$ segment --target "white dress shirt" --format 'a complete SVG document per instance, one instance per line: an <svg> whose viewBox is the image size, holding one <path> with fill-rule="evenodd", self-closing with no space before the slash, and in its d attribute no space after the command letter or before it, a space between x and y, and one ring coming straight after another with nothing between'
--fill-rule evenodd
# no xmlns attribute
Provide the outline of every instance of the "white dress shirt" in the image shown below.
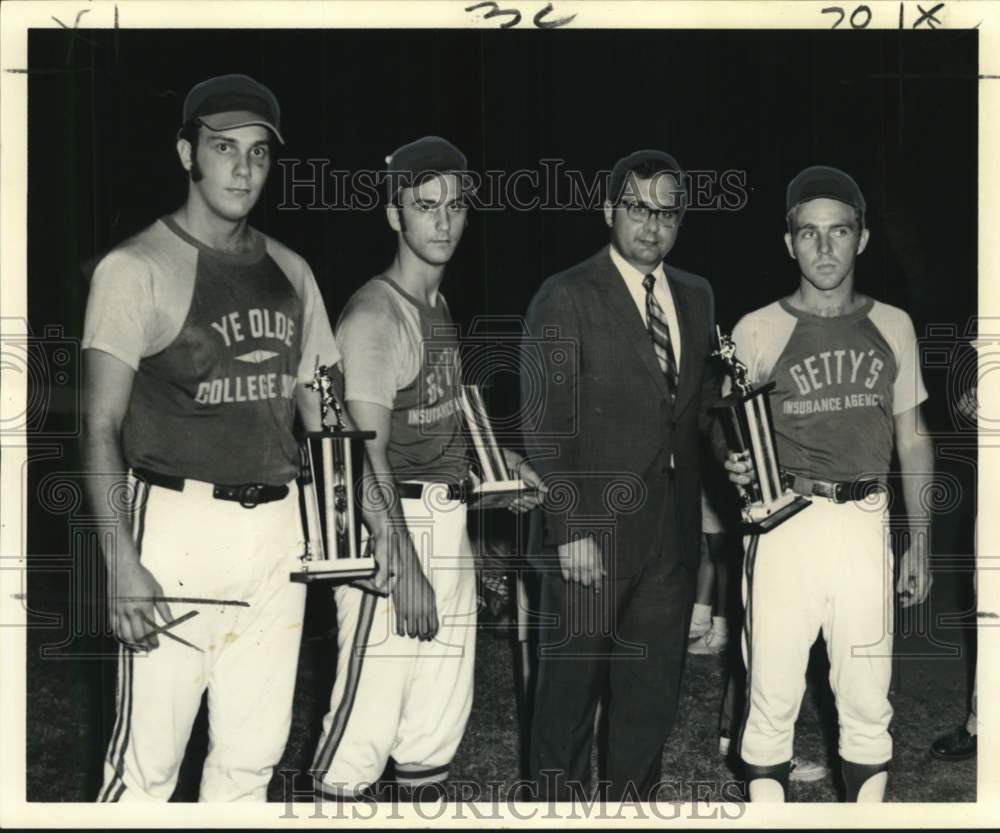
<svg viewBox="0 0 1000 833"><path fill-rule="evenodd" d="M659 304L667 320L675 362L679 373L681 360L681 349L679 325L676 309L663 267L661 262L651 273L655 279L653 290L654 297ZM622 277L638 309L643 322L648 327L646 304L646 290L643 284L645 274L634 267L620 254L612 244L610 248L611 259Z"/></svg>

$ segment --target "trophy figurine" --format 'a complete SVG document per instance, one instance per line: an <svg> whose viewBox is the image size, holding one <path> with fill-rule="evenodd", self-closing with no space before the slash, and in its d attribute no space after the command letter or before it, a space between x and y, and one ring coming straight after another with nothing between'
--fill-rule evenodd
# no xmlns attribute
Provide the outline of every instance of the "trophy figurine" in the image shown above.
<svg viewBox="0 0 1000 833"><path fill-rule="evenodd" d="M717 407L723 414L722 422L729 448L737 453L748 452L755 474L755 481L742 489L744 525L744 531L750 534L764 534L810 505L811 501L790 490L788 483L789 479L780 468L772 422L769 393L775 386L774 381L756 389L749 383L747 367L735 356L735 343L717 327L718 349L711 354L725 364L733 382L733 390Z"/></svg>
<svg viewBox="0 0 1000 833"><path fill-rule="evenodd" d="M363 474L364 441L375 437L373 432L349 431L344 428L342 407L335 396L330 368L317 364L310 388L319 394L321 430L306 433L300 447L302 470L300 477L300 507L305 520L307 538L299 569L291 573L291 581L310 582L318 580L349 581L372 576L377 568L370 550L362 551L361 511L357 504ZM335 422L332 426L326 423L332 410Z"/></svg>
<svg viewBox="0 0 1000 833"><path fill-rule="evenodd" d="M472 490L468 497L468 505L473 509L505 508L518 497L534 491L521 480L512 478L496 439L478 387L474 385L462 385L459 399L465 423L482 475L482 482Z"/></svg>

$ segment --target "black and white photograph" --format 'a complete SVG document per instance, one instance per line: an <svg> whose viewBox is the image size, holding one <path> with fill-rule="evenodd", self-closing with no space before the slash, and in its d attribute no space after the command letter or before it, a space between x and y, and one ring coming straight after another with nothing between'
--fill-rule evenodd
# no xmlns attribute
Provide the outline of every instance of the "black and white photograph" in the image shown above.
<svg viewBox="0 0 1000 833"><path fill-rule="evenodd" d="M3 6L2 267L2 711L4 825L346 824L601 826L654 824L907 826L987 824L1000 781L990 720L997 582L989 569L1000 531L989 510L994 472L1000 308L994 285L999 11L993 3L513 2L119 3L10 3Z"/></svg>

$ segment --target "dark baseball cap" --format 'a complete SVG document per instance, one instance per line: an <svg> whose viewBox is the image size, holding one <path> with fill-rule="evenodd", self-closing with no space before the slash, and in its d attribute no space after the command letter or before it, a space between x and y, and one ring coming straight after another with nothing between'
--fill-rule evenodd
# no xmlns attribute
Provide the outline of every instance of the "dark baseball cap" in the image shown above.
<svg viewBox="0 0 1000 833"><path fill-rule="evenodd" d="M661 170L676 172L682 189L684 185L683 171L674 157L665 152L652 149L643 149L634 152L618 160L611 170L608 189L608 200L614 204L621 198L627 175L631 171L644 162L657 162Z"/></svg>
<svg viewBox="0 0 1000 833"><path fill-rule="evenodd" d="M398 148L385 158L390 199L395 199L401 189L418 185L425 179L436 174L454 173L463 175L468 169L467 158L460 150L447 140L441 137L432 135L423 137ZM469 190L465 177L459 177L463 190Z"/></svg>
<svg viewBox="0 0 1000 833"><path fill-rule="evenodd" d="M207 79L195 85L188 93L183 106L183 123L196 119L213 131L221 131L254 125L267 127L283 145L284 141L280 131L280 107L276 98L269 88L246 75L230 74Z"/></svg>
<svg viewBox="0 0 1000 833"><path fill-rule="evenodd" d="M819 198L833 199L844 203L863 213L866 208L865 200L857 183L851 176L839 169L830 166L816 165L805 169L795 176L787 187L786 198L786 214L800 203Z"/></svg>

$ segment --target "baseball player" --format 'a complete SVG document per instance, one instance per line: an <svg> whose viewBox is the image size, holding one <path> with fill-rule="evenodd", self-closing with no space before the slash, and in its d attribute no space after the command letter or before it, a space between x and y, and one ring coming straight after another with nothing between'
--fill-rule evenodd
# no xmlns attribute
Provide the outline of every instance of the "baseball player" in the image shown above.
<svg viewBox="0 0 1000 833"><path fill-rule="evenodd" d="M202 801L262 800L289 731L305 594L304 586L288 581L302 548L297 487L298 449L292 430L297 403L307 428L319 427L315 395L304 389L318 360L333 365L339 355L313 274L304 259L249 225L247 219L268 177L275 142L281 142L279 102L268 88L244 75L225 75L198 83L186 97L176 149L189 179L185 204L114 249L97 265L84 323L85 463L90 504L96 515L116 511L117 535L105 550L111 626L120 643L116 719L106 758L99 802L169 800L203 693L208 689L210 742L200 788ZM126 471L131 499L121 497Z"/></svg>
<svg viewBox="0 0 1000 833"><path fill-rule="evenodd" d="M375 477L386 493L395 495L396 522L411 533L418 555L398 561L396 585L389 599L348 587L337 588L338 654L336 677L312 769L319 795L346 800L363 794L377 781L392 759L397 784L413 788L447 779L452 758L461 740L472 705L476 615L476 579L463 499L472 484L459 402L461 380L457 337L440 287L446 267L463 234L468 212L464 187L465 156L447 140L430 135L399 148L387 159L391 198L385 214L399 241L395 258L383 273L369 280L350 298L337 326L348 411L359 428L377 432L367 446ZM505 450L506 461L530 484L540 485L534 472L516 453ZM521 512L538 501L524 498L511 507Z"/></svg>
<svg viewBox="0 0 1000 833"><path fill-rule="evenodd" d="M804 691L808 652L821 629L825 638L839 718L839 750L848 801L882 801L893 744L888 731L892 710L888 698L891 668L893 564L888 540L886 478L894 446L902 468L903 496L909 516L918 515L921 491L932 476L933 452L919 409L927 396L918 366L914 328L907 313L856 292L854 264L869 240L863 196L855 180L839 169L817 165L800 172L788 185L786 246L801 275L794 293L744 317L733 330L736 352L755 386L774 381L771 401L778 456L784 469L794 476L793 490L812 499L812 505L760 538L754 559L748 554L744 568L745 646L748 674L748 707L740 744L752 801L785 801L796 719ZM930 587L926 536L914 533L901 559L897 590L904 606L924 602ZM731 453L725 463L731 481L744 486L753 480L749 461Z"/></svg>

